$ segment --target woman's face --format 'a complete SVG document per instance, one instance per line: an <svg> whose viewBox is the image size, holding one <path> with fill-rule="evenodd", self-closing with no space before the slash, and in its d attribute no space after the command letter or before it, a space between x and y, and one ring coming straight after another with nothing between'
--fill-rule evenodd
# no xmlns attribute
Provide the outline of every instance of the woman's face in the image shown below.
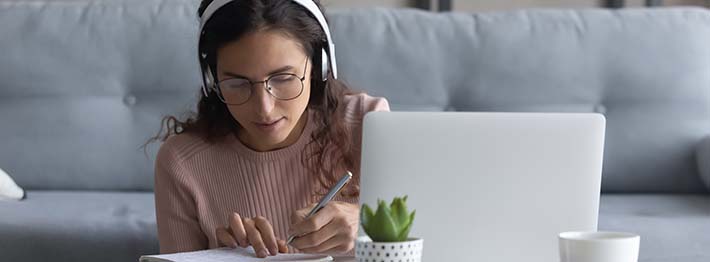
<svg viewBox="0 0 710 262"><path fill-rule="evenodd" d="M281 32L273 30L261 30L246 35L235 41L228 43L217 50L217 71L218 81L235 78L246 78L253 82L264 81L269 77L281 73L289 73L294 74L301 78L305 75L302 93L296 98L289 100L280 100L273 96L267 91L265 83L253 83L251 90L251 95L245 103L237 105L227 105L232 117L243 127L238 133L239 140L256 151L268 151L288 146L298 140L307 120L306 108L310 97L310 84L311 62L298 42Z"/></svg>

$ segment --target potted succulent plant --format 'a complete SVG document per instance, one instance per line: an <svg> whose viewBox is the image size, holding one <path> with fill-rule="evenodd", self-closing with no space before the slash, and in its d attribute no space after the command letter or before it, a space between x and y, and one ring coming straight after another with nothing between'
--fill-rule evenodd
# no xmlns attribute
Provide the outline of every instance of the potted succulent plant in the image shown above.
<svg viewBox="0 0 710 262"><path fill-rule="evenodd" d="M421 261L423 243L423 239L419 238L409 238L409 234L415 215L416 211L408 212L406 204L407 196L402 197L404 198L395 197L389 205L384 201L378 199L378 206L375 212L365 203L362 207L360 217L361 224L367 236L359 237L356 241L356 247L355 254L358 262L379 262L383 261L390 262L416 262Z"/></svg>

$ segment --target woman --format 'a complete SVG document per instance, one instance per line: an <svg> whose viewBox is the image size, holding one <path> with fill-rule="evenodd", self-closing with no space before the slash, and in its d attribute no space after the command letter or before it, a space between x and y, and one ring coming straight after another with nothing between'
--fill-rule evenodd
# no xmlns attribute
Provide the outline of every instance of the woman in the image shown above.
<svg viewBox="0 0 710 262"><path fill-rule="evenodd" d="M335 78L335 59L328 56L333 54L324 19L319 22L317 16L322 14L318 3L292 0L248 0L220 1L209 7L213 0L203 0L198 11L202 20L199 49L205 85L199 101L197 114L183 121L169 115L163 121L163 130L154 138L164 141L157 155L155 173L155 201L161 254L228 246L252 246L260 258L287 252L352 253L359 222L358 192L361 131L363 115L371 111L387 111L390 107L385 99L350 92L344 84ZM352 171L355 177L342 192L314 216L305 220L305 215L347 169ZM288 247L284 240L292 235L297 237Z"/></svg>

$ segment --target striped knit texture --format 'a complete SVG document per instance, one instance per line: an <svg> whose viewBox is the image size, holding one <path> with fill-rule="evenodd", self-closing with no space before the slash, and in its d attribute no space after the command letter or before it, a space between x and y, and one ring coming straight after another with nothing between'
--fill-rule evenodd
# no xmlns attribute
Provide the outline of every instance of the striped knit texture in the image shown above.
<svg viewBox="0 0 710 262"><path fill-rule="evenodd" d="M319 201L313 194L319 181L302 163L302 154L310 155L313 151L312 146L307 146L317 125L313 120L313 113L309 110L308 121L300 137L293 145L273 151L257 152L247 147L234 136L229 136L219 143L209 144L197 136L185 133L171 137L162 144L156 157L155 170L155 201L160 254L217 248L216 227L227 227L230 215L235 212L244 217L264 216L272 223L277 238L286 240L292 212ZM361 144L362 122L365 113L372 111L390 111L386 99L371 97L365 94L346 95L344 102L344 110L346 125L353 134L354 148L359 156ZM358 199L338 196L333 200L357 203ZM353 170L356 184L359 180L359 170Z"/></svg>

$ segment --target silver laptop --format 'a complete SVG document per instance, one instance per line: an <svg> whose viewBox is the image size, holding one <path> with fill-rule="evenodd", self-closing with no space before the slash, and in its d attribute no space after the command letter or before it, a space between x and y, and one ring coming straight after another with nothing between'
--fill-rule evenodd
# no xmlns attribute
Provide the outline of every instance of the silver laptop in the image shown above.
<svg viewBox="0 0 710 262"><path fill-rule="evenodd" d="M599 114L545 113L475 113L453 112L374 112L366 115L363 130L361 192L360 202L375 208L377 199L391 201L394 196L408 195L408 208L417 210L410 236L424 238L423 261L451 261L544 262L559 261L557 235L564 231L595 231L597 227L605 129L605 118Z"/></svg>

